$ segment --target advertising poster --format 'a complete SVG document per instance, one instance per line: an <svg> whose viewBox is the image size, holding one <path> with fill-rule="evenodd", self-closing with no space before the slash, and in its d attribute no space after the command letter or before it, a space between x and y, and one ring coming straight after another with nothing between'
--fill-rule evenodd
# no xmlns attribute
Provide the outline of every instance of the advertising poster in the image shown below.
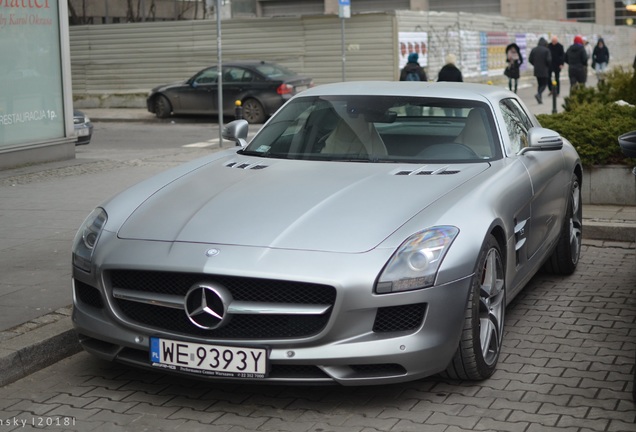
<svg viewBox="0 0 636 432"><path fill-rule="evenodd" d="M460 33L460 42L462 49L461 55L462 59L461 64L462 73L465 78L480 76L482 71L481 56L482 58L480 32L476 31L466 31L462 30Z"/></svg>
<svg viewBox="0 0 636 432"><path fill-rule="evenodd" d="M0 0L0 54L2 58L0 65L0 149L26 143L31 143L64 137L63 98L60 45L60 33L58 17L58 0Z"/></svg>
<svg viewBox="0 0 636 432"><path fill-rule="evenodd" d="M428 36L427 32L399 32L398 35L399 68L402 69L406 64L408 60L408 55L413 52L418 54L419 62L420 66L425 67L428 65L428 52L427 48L428 44Z"/></svg>
<svg viewBox="0 0 636 432"><path fill-rule="evenodd" d="M506 59L505 48L511 41L510 37L507 32L487 32L486 36L487 38L487 43L488 59L487 66L490 76L502 74L507 64Z"/></svg>

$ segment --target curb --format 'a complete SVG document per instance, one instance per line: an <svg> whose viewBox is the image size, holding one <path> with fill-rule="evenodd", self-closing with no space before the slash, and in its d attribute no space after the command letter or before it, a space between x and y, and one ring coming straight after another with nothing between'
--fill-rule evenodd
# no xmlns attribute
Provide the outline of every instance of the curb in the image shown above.
<svg viewBox="0 0 636 432"><path fill-rule="evenodd" d="M74 354L82 350L70 318L71 306L64 308L9 330L2 332L2 346L0 350L0 386L4 386L20 379Z"/></svg>
<svg viewBox="0 0 636 432"><path fill-rule="evenodd" d="M609 221L604 221L584 220L583 227L583 235L584 239L595 240L602 240L618 242L633 242L636 238L636 223L628 221L615 222Z"/></svg>

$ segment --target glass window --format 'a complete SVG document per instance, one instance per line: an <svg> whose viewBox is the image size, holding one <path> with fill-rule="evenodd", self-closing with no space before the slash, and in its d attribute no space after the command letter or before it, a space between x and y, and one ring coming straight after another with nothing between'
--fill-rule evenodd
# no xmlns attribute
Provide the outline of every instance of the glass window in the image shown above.
<svg viewBox="0 0 636 432"><path fill-rule="evenodd" d="M2 12L0 12L0 52L3 60L0 64L0 151L9 146L44 142L65 137L66 133L64 113L64 94L62 82L61 42L58 2L38 2L37 8L30 2L15 2L2 2Z"/></svg>
<svg viewBox="0 0 636 432"><path fill-rule="evenodd" d="M422 163L431 162L479 162L501 157L492 115L487 105L472 101L407 97L377 96L324 96L296 98L281 109L250 143L243 153L267 157L337 161Z"/></svg>
<svg viewBox="0 0 636 432"><path fill-rule="evenodd" d="M509 141L506 145L506 154L515 154L523 148L528 147L527 135L529 130L533 125L531 120L525 113L516 100L512 99L505 99L500 102L500 106L504 120L509 139Z"/></svg>
<svg viewBox="0 0 636 432"><path fill-rule="evenodd" d="M205 70L195 77L194 82L196 84L211 84L217 82L217 68L213 67Z"/></svg>

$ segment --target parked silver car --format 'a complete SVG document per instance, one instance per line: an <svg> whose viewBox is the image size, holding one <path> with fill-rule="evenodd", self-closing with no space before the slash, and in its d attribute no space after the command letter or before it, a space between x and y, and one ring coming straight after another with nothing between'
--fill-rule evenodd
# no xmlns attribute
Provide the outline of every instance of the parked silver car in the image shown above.
<svg viewBox="0 0 636 432"><path fill-rule="evenodd" d="M540 268L563 276L574 272L579 259L582 224L581 190L582 168L574 147L554 131L542 128L517 95L499 87L462 83L349 82L312 88L290 99L247 144L248 123L241 119L227 125L223 135L240 145L160 174L121 193L94 210L77 233L73 248L74 324L84 349L100 358L201 378L262 382L297 383L382 384L418 379L441 372L452 378L481 380L490 377L496 367L504 336L505 307Z"/></svg>

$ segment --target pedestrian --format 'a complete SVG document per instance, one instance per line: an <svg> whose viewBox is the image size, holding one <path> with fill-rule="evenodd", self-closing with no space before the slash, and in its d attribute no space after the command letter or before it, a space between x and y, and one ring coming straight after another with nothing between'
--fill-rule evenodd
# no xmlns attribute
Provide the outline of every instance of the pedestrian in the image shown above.
<svg viewBox="0 0 636 432"><path fill-rule="evenodd" d="M463 77L460 69L456 65L456 57L453 53L448 53L445 58L445 64L440 70L438 74L438 82L463 82ZM449 117L453 116L457 117L461 117L462 112L462 108L444 108L445 114Z"/></svg>
<svg viewBox="0 0 636 432"><path fill-rule="evenodd" d="M584 86L587 78L587 65L588 57L584 45L583 37L577 34L574 39L573 43L567 50L565 54L565 63L569 64L568 73L570 82L571 90L578 86Z"/></svg>
<svg viewBox="0 0 636 432"><path fill-rule="evenodd" d="M510 43L506 48L506 61L508 64L505 70L504 69L504 73L508 78L508 86L510 91L514 91L516 94L518 87L518 80L520 77L520 66L523 62L523 58L519 46L515 43Z"/></svg>
<svg viewBox="0 0 636 432"><path fill-rule="evenodd" d="M445 58L445 64L440 70L438 74L438 82L444 81L451 82L463 82L463 78L461 70L456 66L456 57L453 53L448 53Z"/></svg>
<svg viewBox="0 0 636 432"><path fill-rule="evenodd" d="M426 73L418 62L419 56L416 52L411 52L408 56L408 62L401 71L400 76L400 81L428 81Z"/></svg>
<svg viewBox="0 0 636 432"><path fill-rule="evenodd" d="M596 72L598 82L604 82L605 77L605 73L608 65L610 56L609 51L607 47L604 42L604 38L599 38L595 47L594 48L592 56L592 64L593 68Z"/></svg>
<svg viewBox="0 0 636 432"><path fill-rule="evenodd" d="M563 45L558 42L558 37L554 34L551 39L551 43L548 45L552 58L548 87L551 95L555 94L558 96L560 93L560 73L564 65L565 51Z"/></svg>
<svg viewBox="0 0 636 432"><path fill-rule="evenodd" d="M537 46L531 50L529 57L529 63L534 66L534 75L537 81L537 94L535 94L535 98L539 104L542 104L542 93L547 88L550 74L550 69L552 62L551 54L549 49L547 41L544 37L540 37L539 41Z"/></svg>
<svg viewBox="0 0 636 432"><path fill-rule="evenodd" d="M587 55L588 61L592 61L593 50L592 46L589 42L587 38L588 37L583 36L583 45L585 49ZM587 65L586 64L585 70L586 68L585 80L584 84L585 83L587 82L587 78L589 74L589 69ZM592 64L592 69L594 69L594 67Z"/></svg>

